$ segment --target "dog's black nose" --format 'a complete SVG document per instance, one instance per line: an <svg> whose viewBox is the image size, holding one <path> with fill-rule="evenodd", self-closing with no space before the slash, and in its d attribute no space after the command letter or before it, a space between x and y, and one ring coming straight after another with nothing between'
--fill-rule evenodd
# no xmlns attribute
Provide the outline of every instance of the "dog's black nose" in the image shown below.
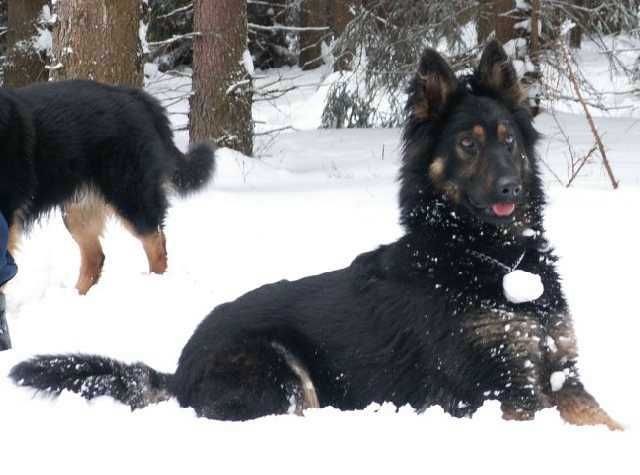
<svg viewBox="0 0 640 475"><path fill-rule="evenodd" d="M520 178L516 176L506 176L498 179L496 183L496 188L497 196L503 199L507 200L511 200L517 198L520 194L522 190L522 184Z"/></svg>

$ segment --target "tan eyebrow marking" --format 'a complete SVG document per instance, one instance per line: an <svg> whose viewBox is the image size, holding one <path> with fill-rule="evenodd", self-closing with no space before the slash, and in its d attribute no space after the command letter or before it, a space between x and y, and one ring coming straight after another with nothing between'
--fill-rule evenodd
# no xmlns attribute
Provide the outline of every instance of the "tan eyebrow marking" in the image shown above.
<svg viewBox="0 0 640 475"><path fill-rule="evenodd" d="M436 158L429 167L429 175L434 183L436 183L442 180L444 176L445 162L444 158Z"/></svg>
<svg viewBox="0 0 640 475"><path fill-rule="evenodd" d="M473 135L480 143L484 145L486 138L486 133L484 128L480 125L477 125L473 127L472 131Z"/></svg>
<svg viewBox="0 0 640 475"><path fill-rule="evenodd" d="M497 127L497 136L499 141L505 144L506 140L506 139L509 134L509 132L507 126L503 123L499 123Z"/></svg>

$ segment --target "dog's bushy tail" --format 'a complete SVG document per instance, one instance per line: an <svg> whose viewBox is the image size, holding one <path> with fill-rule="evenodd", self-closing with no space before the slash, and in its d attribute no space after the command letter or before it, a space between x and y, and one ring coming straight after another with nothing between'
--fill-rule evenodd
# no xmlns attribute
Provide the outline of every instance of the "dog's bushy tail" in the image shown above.
<svg viewBox="0 0 640 475"><path fill-rule="evenodd" d="M101 396L109 396L134 409L142 408L148 405L170 399L172 396L171 383L173 375L160 373L142 363L127 364L108 358L90 355L46 355L36 357L18 364L10 371L10 378L19 386L31 387L56 396L64 390L75 392L89 400Z"/></svg>
<svg viewBox="0 0 640 475"><path fill-rule="evenodd" d="M182 154L177 158L176 167L172 180L179 194L183 196L197 190L203 186L210 180L214 173L215 169L215 149L212 145L205 143L193 145L187 154Z"/></svg>

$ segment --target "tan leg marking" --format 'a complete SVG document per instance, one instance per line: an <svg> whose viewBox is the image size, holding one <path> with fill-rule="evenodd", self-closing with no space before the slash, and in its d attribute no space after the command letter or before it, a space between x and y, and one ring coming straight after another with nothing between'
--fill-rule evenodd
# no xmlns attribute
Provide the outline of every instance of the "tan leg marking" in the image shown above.
<svg viewBox="0 0 640 475"><path fill-rule="evenodd" d="M605 425L612 430L624 430L623 426L609 416L600 406L593 396L586 391L581 385L574 385L580 381L575 370L575 364L578 354L575 334L571 320L570 315L559 315L559 320L552 325L545 340L547 365L552 372L558 372L564 367L570 368L564 370L567 379L557 391L552 388L548 396L557 408L562 418L567 422L574 425Z"/></svg>
<svg viewBox="0 0 640 475"><path fill-rule="evenodd" d="M555 395L555 400L557 408L562 418L570 424L581 426L588 425L605 425L611 430L621 431L625 428L612 418L602 409L594 398L589 393L582 389L567 388L559 390Z"/></svg>
<svg viewBox="0 0 640 475"><path fill-rule="evenodd" d="M168 266L167 261L166 238L162 229L159 229L155 232L143 236L138 233L130 222L120 216L120 218L123 224L136 238L140 240L146 254L148 261L150 273L163 274L166 270Z"/></svg>
<svg viewBox="0 0 640 475"><path fill-rule="evenodd" d="M300 386L300 393L296 399L295 415L303 416L304 410L311 408L319 408L320 405L315 386L305 365L296 356L283 346L276 342L272 342L272 346L284 359L287 364L298 379Z"/></svg>
<svg viewBox="0 0 640 475"><path fill-rule="evenodd" d="M100 242L100 237L103 232L108 212L107 207L103 199L99 196L90 192L65 204L63 211L63 222L80 248L81 262L79 276L75 287L81 295L85 295L89 290L100 278L105 257Z"/></svg>
<svg viewBox="0 0 640 475"><path fill-rule="evenodd" d="M166 239L163 231L160 228L157 232L144 236L138 237L141 241L149 262L149 271L152 273L161 274L165 272L167 268L167 262Z"/></svg>
<svg viewBox="0 0 640 475"><path fill-rule="evenodd" d="M8 249L9 253L14 254L19 248L20 243L23 233L23 226L22 221L18 216L14 215L9 226Z"/></svg>
<svg viewBox="0 0 640 475"><path fill-rule="evenodd" d="M14 213L14 216L9 224L9 231L7 247L8 252L15 258L15 254L19 247L19 246L23 232L23 228L22 221ZM8 283L8 282L0 286L0 291L3 291Z"/></svg>

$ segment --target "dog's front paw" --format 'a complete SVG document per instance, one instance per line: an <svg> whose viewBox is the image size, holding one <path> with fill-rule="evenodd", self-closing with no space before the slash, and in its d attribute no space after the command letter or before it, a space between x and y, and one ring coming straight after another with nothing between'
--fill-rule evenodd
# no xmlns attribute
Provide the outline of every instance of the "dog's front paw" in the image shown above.
<svg viewBox="0 0 640 475"><path fill-rule="evenodd" d="M535 416L535 411L518 407L513 407L504 403L501 405L502 415L502 419L510 421L526 421L533 420Z"/></svg>
<svg viewBox="0 0 640 475"><path fill-rule="evenodd" d="M574 389L572 388L559 390L555 395L556 406L562 418L568 423L581 426L588 425L606 425L610 430L623 431L624 427L608 415L605 410L601 408L595 399L587 392L583 389Z"/></svg>

